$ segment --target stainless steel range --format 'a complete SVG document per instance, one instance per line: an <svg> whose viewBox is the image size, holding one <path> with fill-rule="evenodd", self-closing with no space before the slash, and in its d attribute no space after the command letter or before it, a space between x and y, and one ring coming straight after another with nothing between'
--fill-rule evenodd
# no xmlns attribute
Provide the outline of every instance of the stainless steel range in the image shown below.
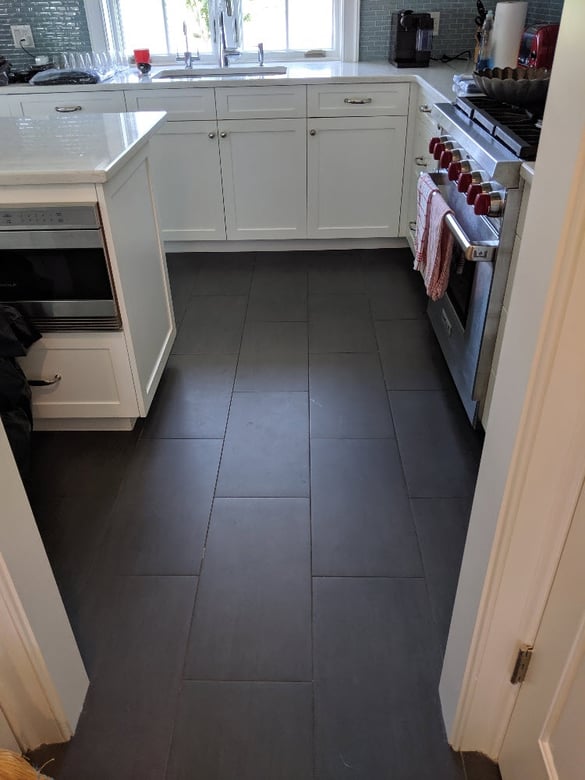
<svg viewBox="0 0 585 780"><path fill-rule="evenodd" d="M429 302L428 314L471 424L477 426L485 399L511 257L520 204L520 169L524 160L535 158L539 132L537 124L523 111L503 105L482 96L459 98L455 104L437 104L432 111L442 134L430 140L429 148L437 164L436 172L431 174L454 213L445 220L455 239L449 284L445 295L441 300Z"/></svg>

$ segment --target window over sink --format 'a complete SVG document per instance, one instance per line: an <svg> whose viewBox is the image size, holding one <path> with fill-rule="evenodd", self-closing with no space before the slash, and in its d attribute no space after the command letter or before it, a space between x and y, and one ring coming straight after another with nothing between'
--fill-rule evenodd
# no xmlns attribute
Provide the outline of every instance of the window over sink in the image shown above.
<svg viewBox="0 0 585 780"><path fill-rule="evenodd" d="M240 51L240 61L256 59L258 43L263 43L266 59L275 61L302 59L308 50L322 50L327 59L357 61L358 46L359 4L354 0L139 0L85 0L87 14L93 48L97 50L116 49L129 53L135 48L149 47L154 61L167 62L188 51L195 54L199 51L202 62L211 62L217 57L218 19L220 10L225 13L227 46Z"/></svg>

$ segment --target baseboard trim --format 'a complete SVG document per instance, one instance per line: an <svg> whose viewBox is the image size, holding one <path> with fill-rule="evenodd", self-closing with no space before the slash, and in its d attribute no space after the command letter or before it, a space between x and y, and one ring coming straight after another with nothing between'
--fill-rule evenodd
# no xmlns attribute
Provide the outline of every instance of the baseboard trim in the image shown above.
<svg viewBox="0 0 585 780"><path fill-rule="evenodd" d="M295 251L318 251L352 249L365 249L404 248L408 246L407 238L348 238L344 239L309 239L258 241L198 241L194 242L178 241L164 241L164 248L166 253L211 252L223 253L230 252L272 252Z"/></svg>
<svg viewBox="0 0 585 780"><path fill-rule="evenodd" d="M109 431L130 431L134 428L137 418L73 418L68 419L64 418L54 419L45 418L34 420L34 431L94 431L98 430Z"/></svg>

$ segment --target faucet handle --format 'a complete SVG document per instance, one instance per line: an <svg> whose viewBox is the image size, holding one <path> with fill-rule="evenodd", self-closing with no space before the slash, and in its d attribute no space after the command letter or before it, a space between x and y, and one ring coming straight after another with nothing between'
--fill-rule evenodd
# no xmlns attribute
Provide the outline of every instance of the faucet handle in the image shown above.
<svg viewBox="0 0 585 780"><path fill-rule="evenodd" d="M257 44L258 50L258 61L260 66L264 66L264 44L261 42Z"/></svg>

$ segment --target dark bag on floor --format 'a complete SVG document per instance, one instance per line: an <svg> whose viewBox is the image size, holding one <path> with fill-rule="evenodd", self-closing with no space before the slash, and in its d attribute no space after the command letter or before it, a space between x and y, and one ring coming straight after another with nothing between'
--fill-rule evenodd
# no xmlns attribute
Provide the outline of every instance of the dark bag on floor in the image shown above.
<svg viewBox="0 0 585 780"><path fill-rule="evenodd" d="M16 462L23 480L28 474L30 459L30 445L32 426L31 392L26 378L15 358L26 355L29 347L41 337L41 333L16 308L1 304L0 309L0 415Z"/></svg>

